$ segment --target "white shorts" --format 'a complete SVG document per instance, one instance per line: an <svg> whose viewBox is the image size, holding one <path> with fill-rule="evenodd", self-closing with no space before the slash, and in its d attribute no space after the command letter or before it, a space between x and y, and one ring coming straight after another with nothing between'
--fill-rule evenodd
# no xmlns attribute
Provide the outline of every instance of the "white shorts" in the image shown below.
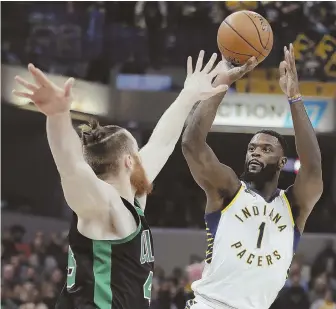
<svg viewBox="0 0 336 309"><path fill-rule="evenodd" d="M186 305L185 309L226 309L238 309L233 307L224 305L224 304L219 305L208 301L202 297L198 295L198 297L196 294L196 298L188 301L186 304Z"/></svg>
<svg viewBox="0 0 336 309"><path fill-rule="evenodd" d="M186 305L185 309L213 309L213 308L203 303L197 302L197 303L193 300L189 300L186 304Z"/></svg>

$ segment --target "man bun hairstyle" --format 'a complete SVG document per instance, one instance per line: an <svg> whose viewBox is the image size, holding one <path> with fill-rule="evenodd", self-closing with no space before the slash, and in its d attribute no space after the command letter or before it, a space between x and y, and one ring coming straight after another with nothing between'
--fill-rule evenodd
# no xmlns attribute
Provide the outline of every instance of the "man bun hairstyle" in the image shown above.
<svg viewBox="0 0 336 309"><path fill-rule="evenodd" d="M132 143L129 137L123 128L115 125L101 126L97 120L93 119L89 123L88 125L82 125L80 126L83 151L85 159L97 176L102 176L105 174L110 173L117 174L119 169L119 161L123 153L127 152L131 153L132 149Z"/></svg>

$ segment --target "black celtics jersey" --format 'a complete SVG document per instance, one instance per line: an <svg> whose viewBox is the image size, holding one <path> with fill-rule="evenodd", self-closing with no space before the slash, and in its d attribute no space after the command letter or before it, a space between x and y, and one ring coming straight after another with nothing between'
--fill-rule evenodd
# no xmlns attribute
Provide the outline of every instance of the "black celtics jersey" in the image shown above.
<svg viewBox="0 0 336 309"><path fill-rule="evenodd" d="M133 215L137 223L137 230L132 234L124 239L112 241L110 240L92 240L85 237L77 231L78 216L74 214L69 233L69 244L68 263L67 284L63 291L58 304L55 308L66 309L98 308L101 309L144 309L149 307L153 274L154 258L152 235L145 219L143 212L136 201L134 206L123 199L123 203Z"/></svg>

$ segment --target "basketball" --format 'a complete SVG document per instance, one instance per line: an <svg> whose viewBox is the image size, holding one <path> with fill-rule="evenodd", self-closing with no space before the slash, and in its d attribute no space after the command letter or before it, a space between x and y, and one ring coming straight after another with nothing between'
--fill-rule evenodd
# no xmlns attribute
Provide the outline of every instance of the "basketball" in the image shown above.
<svg viewBox="0 0 336 309"><path fill-rule="evenodd" d="M255 56L259 63L263 61L269 54L273 45L273 33L271 27L266 19L257 13L251 11L243 10L234 13L228 16L221 24L218 30L217 39L218 47L225 59L235 65L243 65L247 60L253 56Z"/></svg>

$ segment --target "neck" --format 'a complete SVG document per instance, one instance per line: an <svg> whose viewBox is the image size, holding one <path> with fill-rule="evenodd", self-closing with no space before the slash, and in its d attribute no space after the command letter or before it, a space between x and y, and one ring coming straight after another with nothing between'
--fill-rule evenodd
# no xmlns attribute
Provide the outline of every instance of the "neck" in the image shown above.
<svg viewBox="0 0 336 309"><path fill-rule="evenodd" d="M128 175L120 174L116 176L109 175L106 179L105 177L104 181L107 183L113 186L120 196L125 199L133 205L134 204L134 200L135 194L130 181L130 177Z"/></svg>
<svg viewBox="0 0 336 309"><path fill-rule="evenodd" d="M262 185L257 183L258 182L248 182L249 187L254 190L258 191L259 194L267 201L269 201L273 196L277 188L278 184L278 179L275 177L273 180L266 182L265 181Z"/></svg>

